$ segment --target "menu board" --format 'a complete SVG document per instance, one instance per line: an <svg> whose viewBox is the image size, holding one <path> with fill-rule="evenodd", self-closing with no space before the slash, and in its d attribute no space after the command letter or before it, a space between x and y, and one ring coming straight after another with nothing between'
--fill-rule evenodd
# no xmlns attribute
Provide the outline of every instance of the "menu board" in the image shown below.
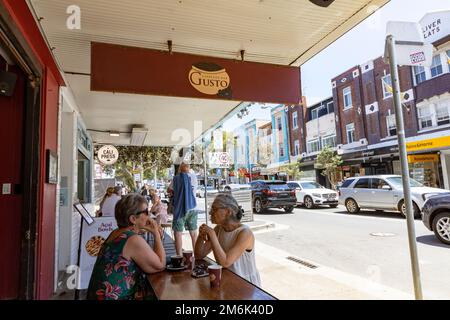
<svg viewBox="0 0 450 320"><path fill-rule="evenodd" d="M89 284L90 279L97 256L103 244L111 232L117 228L115 217L99 217L93 219L93 224L88 224L85 220L81 220L83 224L82 229L80 245L80 262L77 283L77 290L87 289Z"/></svg>

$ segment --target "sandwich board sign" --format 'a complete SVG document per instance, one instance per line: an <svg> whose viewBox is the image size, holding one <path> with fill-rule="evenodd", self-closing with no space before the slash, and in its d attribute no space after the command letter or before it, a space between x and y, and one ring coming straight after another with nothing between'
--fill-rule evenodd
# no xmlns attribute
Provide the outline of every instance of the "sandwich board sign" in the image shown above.
<svg viewBox="0 0 450 320"><path fill-rule="evenodd" d="M433 46L429 43L425 43L421 25L419 23L395 21L391 21L387 23L387 35L392 35L395 40L395 50L398 65L430 67L432 63ZM387 64L389 60L389 54L386 47L384 58Z"/></svg>

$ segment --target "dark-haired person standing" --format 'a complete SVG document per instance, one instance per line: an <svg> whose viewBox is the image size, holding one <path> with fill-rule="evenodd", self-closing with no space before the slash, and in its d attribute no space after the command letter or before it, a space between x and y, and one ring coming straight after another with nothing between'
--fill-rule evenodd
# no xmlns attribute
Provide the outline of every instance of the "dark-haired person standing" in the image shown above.
<svg viewBox="0 0 450 320"><path fill-rule="evenodd" d="M115 216L118 228L111 232L108 238L104 243L97 257L90 280L87 298L94 300L132 300L151 299L155 298L154 294L146 279L145 274L159 272L165 268L166 257L161 238L162 230L155 221L149 218L148 202L143 196L136 194L128 194L118 201L115 207ZM151 248L141 235L144 232L152 233L155 247Z"/></svg>
<svg viewBox="0 0 450 320"><path fill-rule="evenodd" d="M257 286L260 286L260 276L256 267L255 256L255 238L252 231L247 225L243 225L240 221L242 217L243 213L236 200L229 194L219 194L212 204L210 213L211 217L211 222L217 226L213 229L204 224L199 228L199 235L195 247L195 255L196 259L202 259L212 251L214 255L216 262L222 266L229 269L238 275Z"/></svg>

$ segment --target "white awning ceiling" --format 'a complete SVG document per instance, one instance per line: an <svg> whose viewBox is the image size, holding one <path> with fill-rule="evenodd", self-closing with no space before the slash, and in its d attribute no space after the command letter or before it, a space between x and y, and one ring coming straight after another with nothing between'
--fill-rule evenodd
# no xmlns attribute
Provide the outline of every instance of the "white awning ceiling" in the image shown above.
<svg viewBox="0 0 450 320"><path fill-rule="evenodd" d="M168 40L173 40L173 51L234 59L240 59L239 52L245 49L245 60L268 63L299 66L364 19L390 0L336 0L329 8L321 8L305 0L295 1L265 0L229 0L225 1L191 0L76 0L29 0L30 7L37 18L59 64L74 95L87 127L94 130L129 131L131 124L140 124L150 129L150 135L145 143L149 145L175 145L180 141L171 139L172 132L180 128L193 128L195 120L203 120L204 131L217 122L237 106L237 102L105 93L91 92L89 88L90 56L90 43L94 41L166 50ZM75 4L81 8L81 30L69 30L65 22L70 15L65 12L69 6ZM110 135L92 132L93 139L99 143L109 143ZM129 139L125 136L116 144L126 144ZM191 141L197 137L191 132Z"/></svg>

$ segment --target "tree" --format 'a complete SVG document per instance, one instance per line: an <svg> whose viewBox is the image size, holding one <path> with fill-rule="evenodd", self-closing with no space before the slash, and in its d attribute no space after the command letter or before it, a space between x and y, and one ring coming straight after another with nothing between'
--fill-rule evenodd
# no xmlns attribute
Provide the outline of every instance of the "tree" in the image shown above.
<svg viewBox="0 0 450 320"><path fill-rule="evenodd" d="M333 149L327 146L318 154L316 161L315 167L319 169L324 169L321 173L323 176L327 177L333 188L335 188L337 183L336 179L336 175L337 169L343 162L341 156L337 155Z"/></svg>
<svg viewBox="0 0 450 320"><path fill-rule="evenodd" d="M142 179L152 178L154 174L154 170L156 169L160 177L165 175L164 170L171 166L171 154L172 148L168 147L140 146L118 146L116 147L119 152L119 157L117 162L111 167L115 170L117 178L122 180L132 191L135 187L134 176L134 172L138 171L140 174Z"/></svg>
<svg viewBox="0 0 450 320"><path fill-rule="evenodd" d="M290 164L282 166L281 169L281 170L286 172L288 176L288 180L296 180L300 179L303 174L303 173L300 169L300 167L298 163L290 163Z"/></svg>

